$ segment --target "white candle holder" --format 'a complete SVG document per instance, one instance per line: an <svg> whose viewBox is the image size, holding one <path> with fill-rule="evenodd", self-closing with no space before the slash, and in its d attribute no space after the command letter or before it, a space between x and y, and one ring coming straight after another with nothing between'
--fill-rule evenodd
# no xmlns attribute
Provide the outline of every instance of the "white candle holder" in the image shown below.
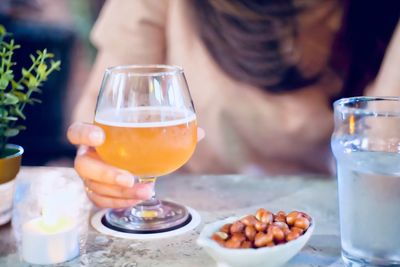
<svg viewBox="0 0 400 267"><path fill-rule="evenodd" d="M70 260L85 252L85 246L88 228L88 222L91 205L86 195L82 181L75 176L67 176L61 171L49 171L44 168L41 172L33 173L32 177L25 174L17 177L12 222L13 231L17 242L20 257L25 261L32 264L55 264Z"/></svg>

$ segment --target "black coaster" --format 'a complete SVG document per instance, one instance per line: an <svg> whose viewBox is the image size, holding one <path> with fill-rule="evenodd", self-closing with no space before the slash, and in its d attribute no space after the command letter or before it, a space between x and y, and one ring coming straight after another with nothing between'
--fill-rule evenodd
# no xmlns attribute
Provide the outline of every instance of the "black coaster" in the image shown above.
<svg viewBox="0 0 400 267"><path fill-rule="evenodd" d="M183 227L188 224L192 221L192 216L189 212L189 215L187 219L182 223L172 227L159 230L149 230L143 231L137 230L133 230L121 228L110 224L107 220L105 216L104 214L101 219L101 223L106 227L113 230L120 232L136 234L149 234L162 233L172 231L180 228Z"/></svg>

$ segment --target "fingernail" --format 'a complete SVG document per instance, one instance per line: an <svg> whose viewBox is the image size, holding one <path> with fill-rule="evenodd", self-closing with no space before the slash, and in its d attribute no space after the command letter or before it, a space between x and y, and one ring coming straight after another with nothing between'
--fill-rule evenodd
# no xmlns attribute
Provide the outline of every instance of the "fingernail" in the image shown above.
<svg viewBox="0 0 400 267"><path fill-rule="evenodd" d="M144 187L140 187L136 190L136 194L139 199L143 199L146 200L152 197L153 190L151 186L142 186Z"/></svg>
<svg viewBox="0 0 400 267"><path fill-rule="evenodd" d="M128 187L133 187L134 183L134 177L132 175L126 174L119 174L116 178L116 183L121 186Z"/></svg>
<svg viewBox="0 0 400 267"><path fill-rule="evenodd" d="M86 146L80 146L77 151L77 155L80 156L86 153L88 149L88 147Z"/></svg>
<svg viewBox="0 0 400 267"><path fill-rule="evenodd" d="M100 144L104 142L104 133L101 131L95 130L97 131L92 131L89 135L89 137L90 141L96 144Z"/></svg>

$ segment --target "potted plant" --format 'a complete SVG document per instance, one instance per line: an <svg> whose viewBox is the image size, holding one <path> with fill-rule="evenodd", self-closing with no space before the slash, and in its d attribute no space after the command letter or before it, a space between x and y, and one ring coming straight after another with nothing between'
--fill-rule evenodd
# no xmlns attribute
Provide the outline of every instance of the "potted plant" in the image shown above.
<svg viewBox="0 0 400 267"><path fill-rule="evenodd" d="M9 221L11 216L11 211L14 186L14 180L19 170L21 162L21 157L24 151L22 147L9 143L9 139L19 134L25 127L21 121L25 120L24 108L28 104L40 103L40 99L34 98L35 94L40 93L40 87L47 79L52 72L60 68L60 61L51 60L54 56L45 49L42 51L36 51L36 55L29 55L32 62L28 68L16 67L17 63L13 61L13 57L14 53L20 46L16 44L11 36L1 24L0 26L0 201L0 225Z"/></svg>

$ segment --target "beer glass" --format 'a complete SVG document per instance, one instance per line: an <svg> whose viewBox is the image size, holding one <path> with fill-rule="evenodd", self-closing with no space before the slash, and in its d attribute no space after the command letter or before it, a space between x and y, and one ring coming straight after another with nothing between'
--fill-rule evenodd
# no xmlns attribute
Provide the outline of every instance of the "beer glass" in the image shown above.
<svg viewBox="0 0 400 267"><path fill-rule="evenodd" d="M332 147L337 163L342 256L346 266L400 266L400 229L398 223L400 216L400 98L394 97L355 97L338 100L334 104L335 129L332 139Z"/></svg>
<svg viewBox="0 0 400 267"><path fill-rule="evenodd" d="M195 111L183 71L180 67L161 65L119 66L106 69L97 102L95 118L95 124L103 129L105 133L105 142L95 149L102 160L114 166L131 172L142 183L156 182L157 177L171 173L186 163L194 152L197 141L197 127ZM185 207L169 201L158 200L153 191L153 197L149 200L127 209L110 209L105 216L106 224L117 230L128 232L140 233L165 231L182 225L189 220L189 214Z"/></svg>

